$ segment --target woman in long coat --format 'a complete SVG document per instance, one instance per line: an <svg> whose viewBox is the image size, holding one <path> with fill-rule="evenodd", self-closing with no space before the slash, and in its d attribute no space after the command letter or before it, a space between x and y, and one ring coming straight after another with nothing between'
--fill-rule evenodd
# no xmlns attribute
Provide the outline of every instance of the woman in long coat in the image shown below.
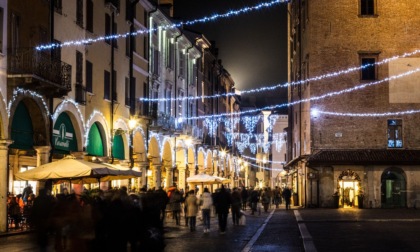
<svg viewBox="0 0 420 252"><path fill-rule="evenodd" d="M189 220L190 232L195 231L196 222L196 218L198 211L199 203L194 191L195 190L190 190L186 199L185 202L187 209L187 210L186 214Z"/></svg>

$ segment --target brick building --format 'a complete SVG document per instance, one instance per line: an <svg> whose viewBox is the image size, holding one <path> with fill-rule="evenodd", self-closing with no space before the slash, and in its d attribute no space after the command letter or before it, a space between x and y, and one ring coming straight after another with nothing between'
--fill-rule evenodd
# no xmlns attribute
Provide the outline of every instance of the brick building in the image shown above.
<svg viewBox="0 0 420 252"><path fill-rule="evenodd" d="M420 198L419 190L420 176L420 133L417 129L420 119L417 113L400 113L406 111L419 109L420 93L418 86L420 57L416 50L418 46L418 31L420 27L420 17L416 14L420 9L420 2L411 0L394 1L360 0L348 1L344 0L332 1L303 0L289 2L288 32L289 36L288 56L289 76L289 101L294 103L289 109L288 162L286 166L288 170L288 184L293 188L295 205L330 207L335 205L332 195L337 191L339 207L356 207L360 205L367 207L413 207Z"/></svg>

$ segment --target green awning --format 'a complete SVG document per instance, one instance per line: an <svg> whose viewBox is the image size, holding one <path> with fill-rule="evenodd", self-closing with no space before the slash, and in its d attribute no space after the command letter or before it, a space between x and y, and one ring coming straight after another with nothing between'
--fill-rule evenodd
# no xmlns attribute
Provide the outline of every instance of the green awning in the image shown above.
<svg viewBox="0 0 420 252"><path fill-rule="evenodd" d="M116 158L120 160L124 160L125 159L124 150L124 143L123 141L122 134L125 132L121 130L117 130L114 137L113 144L113 154L114 158Z"/></svg>
<svg viewBox="0 0 420 252"><path fill-rule="evenodd" d="M98 128L98 123L94 123L90 129L89 132L87 141L88 141L87 147L87 151L88 155L97 156L105 156L104 153L103 140L102 135L99 129L100 125Z"/></svg>
<svg viewBox="0 0 420 252"><path fill-rule="evenodd" d="M33 133L34 135L32 121L28 110L22 101L17 106L13 117L11 131L11 139L13 140L13 144L10 145L10 148L29 150L27 149L33 149Z"/></svg>
<svg viewBox="0 0 420 252"><path fill-rule="evenodd" d="M54 152L59 153L68 153L71 151L77 151L77 140L73 126L70 118L67 113L61 113L57 119L54 126L53 131L53 136Z"/></svg>

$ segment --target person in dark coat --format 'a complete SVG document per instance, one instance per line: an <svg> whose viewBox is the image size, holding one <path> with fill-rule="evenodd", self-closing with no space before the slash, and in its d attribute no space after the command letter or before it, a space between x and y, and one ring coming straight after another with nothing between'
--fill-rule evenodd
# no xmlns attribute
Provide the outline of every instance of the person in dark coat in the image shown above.
<svg viewBox="0 0 420 252"><path fill-rule="evenodd" d="M287 187L283 189L282 195L285 201L286 206L286 210L290 209L291 196L292 196L291 190Z"/></svg>
<svg viewBox="0 0 420 252"><path fill-rule="evenodd" d="M240 210L241 208L242 203L241 201L242 199L240 194L238 188L233 188L233 191L231 195L232 197L232 205L231 209L232 215L233 224L235 225L239 225Z"/></svg>
<svg viewBox="0 0 420 252"><path fill-rule="evenodd" d="M248 199L248 191L244 186L241 191L242 205L242 210L244 210L245 212L246 208L246 207Z"/></svg>
<svg viewBox="0 0 420 252"><path fill-rule="evenodd" d="M223 234L225 233L227 224L227 219L229 211L230 206L232 202L231 194L227 191L223 185L222 186L219 192L217 192L214 198L214 204L216 209L216 213L218 214L219 225L220 233Z"/></svg>

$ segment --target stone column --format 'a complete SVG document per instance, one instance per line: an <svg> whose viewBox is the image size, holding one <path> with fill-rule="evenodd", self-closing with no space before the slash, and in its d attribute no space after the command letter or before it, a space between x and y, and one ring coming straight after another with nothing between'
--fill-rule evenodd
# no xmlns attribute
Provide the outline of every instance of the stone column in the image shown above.
<svg viewBox="0 0 420 252"><path fill-rule="evenodd" d="M142 165L140 166L141 176L141 187L139 188L146 186L147 188L147 171L148 165Z"/></svg>
<svg viewBox="0 0 420 252"><path fill-rule="evenodd" d="M45 164L49 162L49 156L51 148L50 146L34 146L35 151L36 149L37 155L37 166L39 166L43 164Z"/></svg>
<svg viewBox="0 0 420 252"><path fill-rule="evenodd" d="M173 170L172 166L167 166L165 167L166 173L166 188L168 188L172 186L173 184Z"/></svg>
<svg viewBox="0 0 420 252"><path fill-rule="evenodd" d="M51 148L50 146L36 146L32 147L36 150L37 156L37 167L41 165L45 164L49 162L49 156ZM39 189L41 188L45 188L45 182L43 182L39 181L38 184L36 195L40 194L39 193ZM71 188L70 189L71 191Z"/></svg>
<svg viewBox="0 0 420 252"><path fill-rule="evenodd" d="M161 165L153 165L154 169L154 185L150 185L153 186L157 189L161 186Z"/></svg>
<svg viewBox="0 0 420 252"><path fill-rule="evenodd" d="M0 185L0 232L6 232L7 228L7 194L8 190L7 185L8 175L7 177L8 163L8 146L14 142L10 140L1 139L0 142L0 180L1 178Z"/></svg>
<svg viewBox="0 0 420 252"><path fill-rule="evenodd" d="M184 189L185 192L186 176L186 167L184 164L183 166L179 165L178 168L179 173L178 182L178 188L179 190Z"/></svg>
<svg viewBox="0 0 420 252"><path fill-rule="evenodd" d="M189 170L190 176L196 175L195 174L195 167L196 166L193 165L189 166ZM189 190L193 189L195 187L190 183L188 183Z"/></svg>

